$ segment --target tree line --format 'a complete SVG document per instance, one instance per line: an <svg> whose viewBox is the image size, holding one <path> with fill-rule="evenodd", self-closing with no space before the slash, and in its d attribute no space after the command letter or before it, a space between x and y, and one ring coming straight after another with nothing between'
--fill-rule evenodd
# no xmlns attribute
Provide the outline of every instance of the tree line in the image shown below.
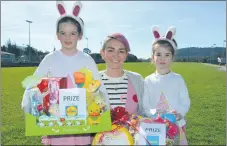
<svg viewBox="0 0 227 146"><path fill-rule="evenodd" d="M4 44L6 45L1 46L1 51L2 51L14 54L15 56L15 60L19 60L21 57L25 56L27 57L26 60L30 60L32 62L40 62L45 55L49 53L49 51L45 51L39 50L31 46L19 46L15 43L12 43L10 39ZM31 56L30 58L28 57Z"/></svg>
<svg viewBox="0 0 227 146"><path fill-rule="evenodd" d="M222 58L226 58L226 48L222 47L189 47L187 48L178 49L177 48L176 53L174 60L178 62L211 62L217 59L218 56ZM51 53L48 51L43 51L39 49L39 50L33 47L26 45L28 46L19 46L15 43L11 43L10 39L4 44L6 45L1 46L1 51L9 52L10 53L15 54L15 59L18 60L23 56L25 56L28 58L25 58L31 62L40 62L46 54ZM126 60L126 62L146 62L150 61L150 58L145 58L147 59L142 58L138 58L137 56L133 54L129 54ZM103 63L104 61L101 56L100 53L91 53L91 52L88 48L83 50L86 53L90 54L90 55L96 62L97 63ZM53 52L57 49L53 48Z"/></svg>
<svg viewBox="0 0 227 146"><path fill-rule="evenodd" d="M217 61L217 57L219 57L225 59L226 57L226 48L224 47L189 47L185 48L182 48L177 50L176 52L175 61L186 62L197 62L212 63L216 63Z"/></svg>
<svg viewBox="0 0 227 146"><path fill-rule="evenodd" d="M40 62L43 58L43 57L49 53L50 53L49 51L45 51L39 50L33 47L26 45L28 46L22 47L24 46L19 46L15 43L12 43L9 38L5 45L1 46L1 51L7 52L10 53L15 54L15 60L18 61L19 61L21 57L25 56L27 57L26 60L30 62ZM104 62L104 61L101 56L100 53L90 53L92 52L88 49L84 49L83 51L91 56L96 62L96 63L100 63ZM138 59L137 56L133 55L134 54L129 54L126 60L126 62L134 62L141 61L141 59ZM57 50L55 49L57 48L53 48L53 51Z"/></svg>

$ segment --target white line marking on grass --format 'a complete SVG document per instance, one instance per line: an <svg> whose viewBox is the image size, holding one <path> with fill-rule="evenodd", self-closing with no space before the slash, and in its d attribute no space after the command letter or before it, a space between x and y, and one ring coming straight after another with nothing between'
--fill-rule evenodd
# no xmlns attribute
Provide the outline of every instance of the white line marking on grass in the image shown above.
<svg viewBox="0 0 227 146"><path fill-rule="evenodd" d="M219 70L227 72L226 71L226 65L221 65L221 66L213 64L205 63L202 64L215 67Z"/></svg>

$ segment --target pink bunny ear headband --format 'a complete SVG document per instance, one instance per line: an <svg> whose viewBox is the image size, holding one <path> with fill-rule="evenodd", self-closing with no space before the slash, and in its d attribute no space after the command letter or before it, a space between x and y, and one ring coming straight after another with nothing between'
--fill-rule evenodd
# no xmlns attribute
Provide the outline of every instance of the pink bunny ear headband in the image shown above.
<svg viewBox="0 0 227 146"><path fill-rule="evenodd" d="M60 15L61 15L59 19L57 21L57 25L58 23L62 18L66 17L70 17L74 19L79 22L79 23L81 27L82 32L83 32L83 28L84 28L82 20L79 18L79 14L81 10L82 6L82 3L80 1L76 1L74 4L72 12L72 14L67 14L65 8L63 1L56 1L56 5Z"/></svg>
<svg viewBox="0 0 227 146"><path fill-rule="evenodd" d="M155 40L154 40L153 44L159 40L165 40L169 42L173 47L175 49L177 49L177 47L173 41L173 38L176 32L176 28L174 27L169 27L167 31L165 36L161 37L159 32L159 28L157 26L153 26L152 28L152 32L154 36Z"/></svg>

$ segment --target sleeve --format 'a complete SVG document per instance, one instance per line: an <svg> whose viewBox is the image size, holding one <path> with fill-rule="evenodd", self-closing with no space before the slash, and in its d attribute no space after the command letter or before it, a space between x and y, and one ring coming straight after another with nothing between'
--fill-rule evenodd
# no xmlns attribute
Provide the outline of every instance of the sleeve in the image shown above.
<svg viewBox="0 0 227 146"><path fill-rule="evenodd" d="M48 71L49 64L48 60L50 60L46 57L44 57L44 58L39 65L33 75L39 76L42 77L46 76ZM30 113L30 101L31 103L29 96L29 90L25 90L25 92L24 92L21 104L21 108L23 109L25 113Z"/></svg>
<svg viewBox="0 0 227 146"><path fill-rule="evenodd" d="M50 57L46 56L44 58L39 65L36 70L35 69L34 75L43 77L47 76L48 71L50 68L50 62L49 64L50 60Z"/></svg>
<svg viewBox="0 0 227 146"><path fill-rule="evenodd" d="M179 105L176 110L179 113L183 116L185 116L188 111L189 111L190 105L190 100L188 90L185 82L183 78L181 77L179 81L178 88L179 86Z"/></svg>
<svg viewBox="0 0 227 146"><path fill-rule="evenodd" d="M156 100L151 98L154 97L150 94L152 94L150 89L149 88L149 80L147 79L145 79L144 84L144 91L142 101L142 106L143 116L147 117L151 117L153 115L150 113L150 109L154 109L155 107L155 106L154 102L151 102Z"/></svg>
<svg viewBox="0 0 227 146"><path fill-rule="evenodd" d="M22 101L21 106L25 114L26 113L31 113L30 108L30 104L29 91L28 90L24 90L26 91L24 92Z"/></svg>
<svg viewBox="0 0 227 146"><path fill-rule="evenodd" d="M140 86L139 84L140 89L140 91L139 89L140 94L138 102L139 102L138 105L139 103L138 108L138 113L141 115L143 115L143 108L142 103L144 92L144 80L142 76L140 74L139 78L140 76Z"/></svg>
<svg viewBox="0 0 227 146"><path fill-rule="evenodd" d="M99 74L98 68L94 60L92 59L94 58L89 57L89 62L88 63L90 66L91 72L92 70L93 77L95 80L99 80L101 83L100 90L104 95L107 102L109 103L109 100L107 91L101 79L100 72ZM108 108L110 108L110 106L108 103Z"/></svg>

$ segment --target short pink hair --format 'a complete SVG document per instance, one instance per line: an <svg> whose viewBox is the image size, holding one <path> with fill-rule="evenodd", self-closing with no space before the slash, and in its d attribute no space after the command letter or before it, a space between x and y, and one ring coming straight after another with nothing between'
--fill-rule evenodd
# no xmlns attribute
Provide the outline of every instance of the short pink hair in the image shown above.
<svg viewBox="0 0 227 146"><path fill-rule="evenodd" d="M108 41L112 39L115 39L121 42L124 46L127 51L130 52L130 47L128 41L125 37L125 36L120 33L115 33L113 34L112 34L108 36L107 37L104 41L102 49L104 50Z"/></svg>

